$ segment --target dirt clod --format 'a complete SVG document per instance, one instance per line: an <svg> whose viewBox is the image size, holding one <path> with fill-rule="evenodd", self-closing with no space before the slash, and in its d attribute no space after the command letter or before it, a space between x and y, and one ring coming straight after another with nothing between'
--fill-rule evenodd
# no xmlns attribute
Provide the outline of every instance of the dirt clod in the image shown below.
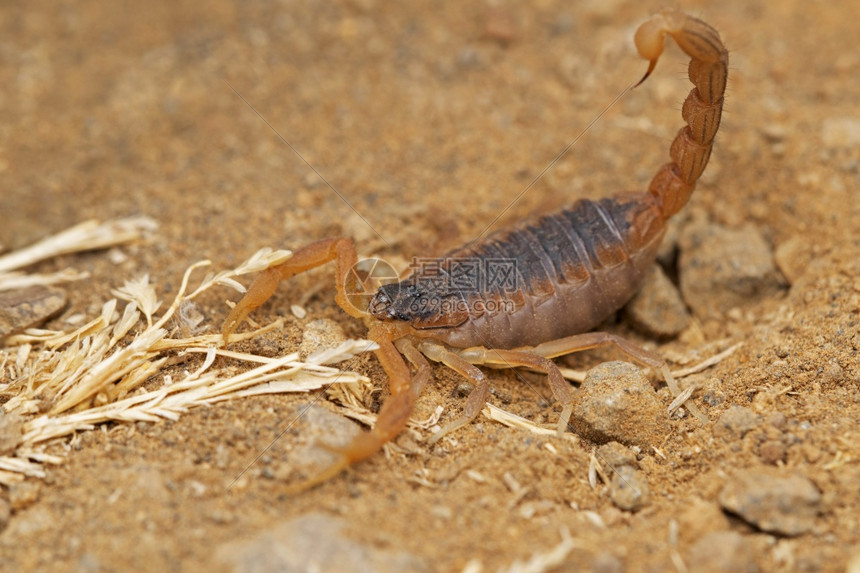
<svg viewBox="0 0 860 573"><path fill-rule="evenodd" d="M20 511L32 505L39 499L42 487L42 483L32 480L28 480L12 485L9 489L9 505L13 511Z"/></svg>
<svg viewBox="0 0 860 573"><path fill-rule="evenodd" d="M589 370L578 394L571 421L578 434L594 442L603 443L614 440L622 444L646 447L659 442L668 430L667 416L651 385L642 370L630 363L616 361L603 363Z"/></svg>
<svg viewBox="0 0 860 573"><path fill-rule="evenodd" d="M775 465L779 462L784 462L786 450L784 444L778 440L766 440L759 448L759 456L762 462L773 465Z"/></svg>

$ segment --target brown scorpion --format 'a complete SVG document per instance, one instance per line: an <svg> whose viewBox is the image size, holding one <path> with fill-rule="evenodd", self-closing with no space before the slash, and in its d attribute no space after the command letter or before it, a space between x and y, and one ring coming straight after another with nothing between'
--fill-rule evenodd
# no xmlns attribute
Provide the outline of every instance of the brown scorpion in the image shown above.
<svg viewBox="0 0 860 573"><path fill-rule="evenodd" d="M375 426L344 447L325 446L340 456L336 463L301 484L302 488L324 481L354 463L372 455L403 430L432 371L426 358L445 364L475 384L461 415L434 436L434 440L476 418L487 399L490 381L477 365L496 367L525 367L546 373L552 393L562 406L558 428L563 433L573 408L574 394L551 358L604 345L614 345L633 360L661 370L668 383L673 384L663 359L607 332L589 332L634 296L649 266L654 262L668 219L685 205L706 166L720 122L728 71L728 53L716 30L702 21L675 10L664 10L644 22L634 34L639 54L650 64L638 86L649 77L661 54L668 33L691 59L687 75L694 86L682 106L684 125L670 146L671 160L659 169L645 192L626 192L596 201L580 200L564 210L495 232L479 242L451 251L431 265L433 272L420 269L401 281L380 287L364 312L348 302L347 293L360 290L353 269L358 260L354 243L349 237L317 241L295 252L290 260L261 272L227 318L222 329L225 342L243 319L272 295L280 281L334 260L336 268L336 303L355 318L367 318L369 338L380 345L375 352L388 377L391 396L381 408ZM501 260L514 261L515 277L507 284L484 284L464 289L455 265L462 260L479 261ZM412 374L403 357L415 368Z"/></svg>

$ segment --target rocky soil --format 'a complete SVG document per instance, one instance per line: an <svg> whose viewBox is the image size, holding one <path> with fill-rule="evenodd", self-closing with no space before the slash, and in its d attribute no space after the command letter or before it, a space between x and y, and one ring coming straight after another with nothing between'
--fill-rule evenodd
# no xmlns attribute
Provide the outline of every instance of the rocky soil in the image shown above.
<svg viewBox="0 0 860 573"><path fill-rule="evenodd" d="M682 7L717 27L732 54L727 106L710 165L688 206L674 219L657 274L638 302L603 326L685 368L742 342L718 364L681 380L706 423L682 407L667 415L672 396L656 375L627 366L612 348L561 359L563 367L592 368L575 418L581 435L543 436L481 418L432 446L427 432L406 432L392 448L311 491L287 496L286 486L320 441L358 430L322 395L257 397L194 410L174 422L108 425L48 448L66 461L0 493L0 567L4 570L268 570L495 571L531 563L535 570L650 571L859 571L860 567L860 207L860 52L856 48L857 2L687 2ZM622 98L537 184L515 198L646 66L633 52L632 32L661 3L653 1L426 2L392 3L358 0L321 3L192 1L121 3L85 2L5 2L0 11L0 245L15 249L86 219L144 214L159 222L158 234L111 257L102 252L65 256L32 269L47 272L74 266L91 278L63 286L66 308L47 325L62 329L73 314L96 315L112 289L147 272L167 297L192 262L209 257L217 268L231 268L263 246L295 248L326 236L352 235L362 255L377 255L402 268L414 256L432 256L476 237L501 214L500 225L558 208L574 200L644 187L667 155L687 91L686 60L672 47L647 82ZM330 269L321 269L285 284L255 316L260 323L284 315L286 328L238 346L272 356L296 350L310 322L327 318L358 339L365 327L335 306ZM554 425L557 406L541 376L492 370L492 404L539 424ZM414 415L425 420L442 405L444 422L460 413L465 391L457 374L439 366ZM226 290L200 300L203 328L218 331L235 293ZM372 354L350 366L373 378L376 388L365 405L373 411L386 397L384 373ZM318 174L268 128L262 115ZM290 311L298 301L307 312L301 319Z"/></svg>

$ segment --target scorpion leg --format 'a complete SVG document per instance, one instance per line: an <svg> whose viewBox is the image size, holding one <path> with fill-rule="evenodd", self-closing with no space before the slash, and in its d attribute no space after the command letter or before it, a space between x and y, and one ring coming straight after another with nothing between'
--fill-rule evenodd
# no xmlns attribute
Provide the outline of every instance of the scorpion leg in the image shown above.
<svg viewBox="0 0 860 573"><path fill-rule="evenodd" d="M562 409L557 426L558 434L562 435L566 429L573 407L573 394L569 384L563 377L559 369L551 360L528 349L507 350L489 349L482 347L473 347L459 351L456 355L463 361L468 364L474 365L478 364L491 366L514 367L522 366L546 373L554 397L562 404ZM467 410L462 418L452 423L458 427L468 421L470 402L474 399L475 404L470 405L476 410L472 417L476 416L486 401L486 392L481 396L476 394L478 386L467 399ZM434 435L434 441L439 438Z"/></svg>
<svg viewBox="0 0 860 573"><path fill-rule="evenodd" d="M326 481L357 462L366 459L380 450L384 444L390 441L402 432L413 411L416 400L431 375L430 365L421 353L407 340L402 338L392 342L396 332L382 324L375 324L370 330L368 337L380 344L376 354L388 376L391 395L381 408L375 425L371 430L358 435L346 446L333 446L320 441L317 445L337 455L338 459L332 464L319 472L299 482L290 485L287 489L287 493L298 493ZM411 376L401 354L405 355L416 369L416 374Z"/></svg>
<svg viewBox="0 0 860 573"><path fill-rule="evenodd" d="M547 358L553 358L573 353L610 345L613 345L630 358L642 364L659 369L665 364L664 360L659 356L644 349L617 335L605 332L595 331L570 336L546 342L533 347L527 347L523 349Z"/></svg>
<svg viewBox="0 0 860 573"><path fill-rule="evenodd" d="M368 337L379 344L376 355L389 379L390 398L385 402L380 410L376 423L370 431L359 436L346 446L337 450L349 460L348 464L359 461L373 454L402 431L413 411L416 400L430 376L430 365L408 339L398 338L397 329L383 323L375 323L369 330ZM402 355L405 355L417 370L416 375L412 377Z"/></svg>
<svg viewBox="0 0 860 573"><path fill-rule="evenodd" d="M551 358L609 345L613 345L630 358L659 371L673 395L678 396L680 390L665 362L661 357L642 348L619 336L604 332L589 332L551 341L532 347L523 347L513 350L504 350L475 347L460 351L455 355L463 362L470 365L478 364L494 367L525 367L547 374L551 390L562 406L557 428L560 436L565 430L572 412L574 398L569 384L563 377ZM486 400L487 393L479 394L480 385L468 396L465 414L447 426L433 437L434 442L450 431L460 427L475 417ZM442 362L468 378L477 381L481 380L472 375L443 352L454 354L437 345L425 343L420 347L431 359ZM691 403L686 403L690 412L702 421L707 423L707 418Z"/></svg>
<svg viewBox="0 0 860 573"><path fill-rule="evenodd" d="M460 356L441 345L429 342L422 342L419 346L420 351L430 359L444 364L464 377L472 381L475 385L466 400L463 413L460 417L447 424L438 432L433 435L429 441L431 445L449 433L467 424L476 418L487 401L489 390L489 380L484 372Z"/></svg>
<svg viewBox="0 0 860 573"><path fill-rule="evenodd" d="M289 492L302 491L333 477L352 464L372 455L402 431L414 408L415 401L431 375L430 364L407 339L402 339L396 327L377 322L369 331L368 338L379 344L376 354L389 379L391 397L383 406L373 429L358 436L346 446L334 447L323 443L319 446L340 455L336 462L322 471L288 488ZM358 259L353 241L346 237L319 241L297 250L289 260L260 273L243 297L232 310L225 321L222 332L225 343L247 315L270 298L281 281L334 260L336 267L336 302L347 313L358 318L365 315L348 302L346 289L349 281L358 281L357 277L350 272ZM413 378L398 350L404 354L417 370Z"/></svg>
<svg viewBox="0 0 860 573"><path fill-rule="evenodd" d="M355 278L348 275L358 259L353 241L347 238L324 239L306 246L293 253L292 257L283 263L262 271L253 282L244 296L230 312L222 328L222 335L225 343L246 317L250 313L268 300L276 290L278 283L291 277L334 260L336 265L336 284L337 288L336 301L343 310L354 317L360 318L364 315L348 302L345 291L348 278Z"/></svg>
<svg viewBox="0 0 860 573"><path fill-rule="evenodd" d="M543 343L526 350L548 358L552 358L598 347L613 345L630 358L641 364L651 367L660 372L663 379L673 396L678 396L681 392L665 361L658 355L644 349L617 335L599 331L575 335ZM687 402L686 406L699 420L706 423L708 419L693 403Z"/></svg>

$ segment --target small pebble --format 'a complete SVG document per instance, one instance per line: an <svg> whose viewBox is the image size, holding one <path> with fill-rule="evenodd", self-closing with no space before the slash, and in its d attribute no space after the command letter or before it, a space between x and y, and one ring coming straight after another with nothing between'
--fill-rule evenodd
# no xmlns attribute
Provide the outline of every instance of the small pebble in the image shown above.
<svg viewBox="0 0 860 573"><path fill-rule="evenodd" d="M784 124L778 123L769 123L760 129L763 136L771 143L777 143L785 139L788 134L788 129Z"/></svg>
<svg viewBox="0 0 860 573"><path fill-rule="evenodd" d="M631 511L638 511L647 505L650 501L650 488L644 472L635 469L630 466L622 466L613 470L610 486L610 497L615 505L622 510Z"/></svg>
<svg viewBox="0 0 860 573"><path fill-rule="evenodd" d="M486 15L484 32L483 37L498 44L505 48L517 39L517 21L513 13L509 10L499 7L490 8Z"/></svg>
<svg viewBox="0 0 860 573"><path fill-rule="evenodd" d="M802 534L811 530L821 509L821 494L812 482L803 476L763 468L759 469L742 470L729 479L720 494L719 501L724 509L737 515L749 523L764 531L791 536Z"/></svg>
<svg viewBox="0 0 860 573"><path fill-rule="evenodd" d="M12 485L9 489L9 504L13 511L19 511L30 506L39 499L41 492L41 483L31 480L26 480Z"/></svg>
<svg viewBox="0 0 860 573"><path fill-rule="evenodd" d="M464 398L471 394L474 389L474 385L466 380L459 382L456 388L456 393L458 397Z"/></svg>
<svg viewBox="0 0 860 573"><path fill-rule="evenodd" d="M665 274L659 265L652 265L647 273L639 290L625 308L625 312L635 326L647 334L661 338L667 338L675 336L682 332L689 325L691 318L678 290Z"/></svg>
<svg viewBox="0 0 860 573"><path fill-rule="evenodd" d="M66 306L66 295L64 291L58 288L42 286L32 286L27 288L7 291L0 291L0 338L40 324L56 314Z"/></svg>
<svg viewBox="0 0 860 573"><path fill-rule="evenodd" d="M120 249L116 247L110 249L107 253L108 260L113 264L117 265L125 262L128 260L128 256Z"/></svg>
<svg viewBox="0 0 860 573"><path fill-rule="evenodd" d="M721 416L714 428L714 434L725 438L740 439L748 432L756 427L760 421L758 417L751 409L744 407L735 405L727 409Z"/></svg>
<svg viewBox="0 0 860 573"><path fill-rule="evenodd" d="M766 440L759 448L759 456L762 462L772 465L775 465L785 460L786 449L783 443L778 440Z"/></svg>
<svg viewBox="0 0 860 573"><path fill-rule="evenodd" d="M634 468L638 468L638 463L636 454L629 448L617 442L612 441L597 448L596 454L600 462L612 468L618 468L624 466L630 466Z"/></svg>
<svg viewBox="0 0 860 573"><path fill-rule="evenodd" d="M290 308L292 313L296 318L301 319L305 318L308 312L301 306L296 304L292 304Z"/></svg>
<svg viewBox="0 0 860 573"><path fill-rule="evenodd" d="M597 443L605 443L613 440L628 445L637 445L647 449L652 444L660 443L668 431L668 417L653 388L644 373L637 366L624 362L614 361L600 364L588 371L577 398L571 419L574 429L584 438Z"/></svg>

